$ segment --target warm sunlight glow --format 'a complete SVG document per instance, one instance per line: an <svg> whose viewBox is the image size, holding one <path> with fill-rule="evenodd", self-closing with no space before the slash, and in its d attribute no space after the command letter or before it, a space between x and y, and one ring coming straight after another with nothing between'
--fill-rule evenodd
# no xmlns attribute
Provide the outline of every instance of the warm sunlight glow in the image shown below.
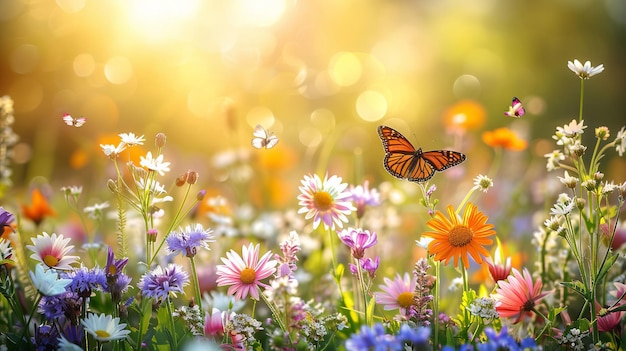
<svg viewBox="0 0 626 351"><path fill-rule="evenodd" d="M242 21L246 24L262 27L270 26L277 22L284 12L286 7L285 0L239 0L239 14Z"/></svg>
<svg viewBox="0 0 626 351"><path fill-rule="evenodd" d="M185 30L184 26L196 13L200 4L198 0L133 0L128 3L129 21L132 29L153 40L161 40Z"/></svg>

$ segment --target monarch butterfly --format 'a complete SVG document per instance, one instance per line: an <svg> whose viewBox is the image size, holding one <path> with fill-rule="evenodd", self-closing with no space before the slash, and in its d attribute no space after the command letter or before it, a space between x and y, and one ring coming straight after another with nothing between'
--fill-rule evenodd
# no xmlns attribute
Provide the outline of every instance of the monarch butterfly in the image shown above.
<svg viewBox="0 0 626 351"><path fill-rule="evenodd" d="M424 182L430 179L434 175L435 171L441 171L461 163L467 159L465 155L459 152L448 150L444 150L422 151L421 147L416 150L410 142L399 132L387 126L378 126L378 133L381 139L386 154L384 160L384 168L393 176L401 179L405 179L415 182Z"/></svg>
<svg viewBox="0 0 626 351"><path fill-rule="evenodd" d="M86 118L82 117L75 119L70 115L66 113L65 113L62 118L65 123L69 126L80 127L86 123Z"/></svg>
<svg viewBox="0 0 626 351"><path fill-rule="evenodd" d="M515 118L519 118L523 116L525 114L525 110L521 102L517 97L513 97L512 99L512 103L508 110L509 111L504 112L505 115L508 116Z"/></svg>
<svg viewBox="0 0 626 351"><path fill-rule="evenodd" d="M254 137L252 141L252 146L258 149L265 147L267 149L274 147L279 141L277 137L268 131L263 128L259 123L255 128L253 135Z"/></svg>

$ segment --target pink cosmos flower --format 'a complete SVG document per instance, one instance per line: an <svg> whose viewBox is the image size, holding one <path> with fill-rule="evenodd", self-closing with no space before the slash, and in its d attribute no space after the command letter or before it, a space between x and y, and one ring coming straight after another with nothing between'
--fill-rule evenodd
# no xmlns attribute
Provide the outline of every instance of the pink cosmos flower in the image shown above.
<svg viewBox="0 0 626 351"><path fill-rule="evenodd" d="M342 229L344 222L349 222L346 216L351 214L355 209L350 201L351 195L350 191L345 191L348 185L347 183L342 183L342 178L334 175L329 178L327 174L323 181L316 175L310 176L305 176L301 182L303 186L299 188L301 193L297 198L300 206L304 206L297 213L306 213L305 219L314 218L313 227L317 228L322 221L326 230L329 228L334 229L335 225Z"/></svg>
<svg viewBox="0 0 626 351"><path fill-rule="evenodd" d="M227 258L220 258L224 264L217 266L217 286L230 286L227 293L229 296L234 294L235 300L245 299L250 294L253 299L259 300L259 294L258 290L259 286L266 288L269 286L259 281L266 278L275 273L277 261L271 259L272 255L271 251L266 252L259 260L259 243L255 246L250 244L242 247L242 256L239 256L233 249L226 253Z"/></svg>
<svg viewBox="0 0 626 351"><path fill-rule="evenodd" d="M72 269L72 264L76 263L79 258L78 256L71 256L67 254L73 250L74 246L72 245L67 246L71 239L54 233L50 235L43 231L43 234L31 239L34 245L27 245L27 248L34 252L30 257L50 268L61 270L68 270Z"/></svg>
<svg viewBox="0 0 626 351"><path fill-rule="evenodd" d="M225 327L230 319L230 315L217 309L218 308L213 308L211 314L207 311L205 316L204 329L204 335L207 337L213 337L217 340L221 339L225 332Z"/></svg>
<svg viewBox="0 0 626 351"><path fill-rule="evenodd" d="M403 277L397 274L394 280L385 277L384 280L385 284L379 286L385 292L375 292L375 300L377 304L383 305L385 310L399 309L402 315L407 316L409 308L413 305L414 299L414 294L416 286L416 278L408 273L405 273Z"/></svg>
<svg viewBox="0 0 626 351"><path fill-rule="evenodd" d="M553 291L542 292L542 282L540 278L533 285L532 277L526 268L521 274L516 268L512 269L513 274L509 277L507 281L502 280L498 282L498 287L492 296L496 301L496 309L501 317L516 318L515 323L521 321L523 317L528 315L534 310L536 303Z"/></svg>
<svg viewBox="0 0 626 351"><path fill-rule="evenodd" d="M496 262L493 262L491 258L487 257L485 261L487 263L490 275L496 284L501 280L507 279L510 274L512 267L511 262L511 258L507 257L504 264L497 259ZM495 257L498 258L500 256Z"/></svg>

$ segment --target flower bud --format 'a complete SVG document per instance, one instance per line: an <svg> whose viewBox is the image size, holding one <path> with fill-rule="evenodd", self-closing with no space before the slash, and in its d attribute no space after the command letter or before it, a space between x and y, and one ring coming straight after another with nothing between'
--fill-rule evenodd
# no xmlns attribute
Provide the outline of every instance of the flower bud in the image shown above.
<svg viewBox="0 0 626 351"><path fill-rule="evenodd" d="M177 187L181 187L186 183L188 176L188 172L185 173L181 175L176 178L175 183Z"/></svg>
<svg viewBox="0 0 626 351"><path fill-rule="evenodd" d="M198 172L190 170L188 171L187 172L187 183L191 185L195 184L197 181L199 176Z"/></svg>
<svg viewBox="0 0 626 351"><path fill-rule="evenodd" d="M595 179L588 179L581 183L581 184L583 187L589 191L591 191L595 190L597 184Z"/></svg>
<svg viewBox="0 0 626 351"><path fill-rule="evenodd" d="M196 198L198 201L202 201L206 195L206 190L202 189L204 190L200 190L197 194Z"/></svg>
<svg viewBox="0 0 626 351"><path fill-rule="evenodd" d="M152 228L147 231L147 236L148 242L156 242L157 235L159 230Z"/></svg>
<svg viewBox="0 0 626 351"><path fill-rule="evenodd" d="M606 126L602 126L595 129L595 134L596 138L603 140L607 140L609 138L610 134L609 130Z"/></svg>
<svg viewBox="0 0 626 351"><path fill-rule="evenodd" d="M155 139L155 143L158 148L161 148L165 146L166 142L166 135L163 133L157 133Z"/></svg>
<svg viewBox="0 0 626 351"><path fill-rule="evenodd" d="M110 191L114 193L116 193L118 192L118 188L117 184L113 179L109 179L107 182L107 186Z"/></svg>
<svg viewBox="0 0 626 351"><path fill-rule="evenodd" d="M577 197L576 199L575 197L575 203L576 207L580 210L584 209L586 202L586 200L582 198Z"/></svg>
<svg viewBox="0 0 626 351"><path fill-rule="evenodd" d="M604 174L600 172L596 172L595 174L594 172L594 180L598 181L603 179L604 175Z"/></svg>

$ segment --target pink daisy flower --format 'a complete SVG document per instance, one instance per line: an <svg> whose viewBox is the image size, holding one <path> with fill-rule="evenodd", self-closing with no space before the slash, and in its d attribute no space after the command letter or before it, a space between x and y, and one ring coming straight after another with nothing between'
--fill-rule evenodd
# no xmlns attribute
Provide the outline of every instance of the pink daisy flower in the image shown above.
<svg viewBox="0 0 626 351"><path fill-rule="evenodd" d="M230 286L227 293L229 296L234 294L235 300L245 299L250 294L253 299L259 300L259 294L258 290L259 286L266 288L269 286L259 281L272 275L276 270L277 261L271 259L272 255L271 251L266 252L259 260L259 243L255 246L251 244L242 247L242 256L239 256L233 249L226 253L227 258L220 258L224 264L217 266L217 286Z"/></svg>
<svg viewBox="0 0 626 351"><path fill-rule="evenodd" d="M43 231L43 234L31 239L34 245L27 245L27 248L34 252L30 257L50 268L61 270L69 270L73 268L71 265L77 262L79 258L78 256L71 256L67 254L73 250L74 246L72 245L67 246L71 239L54 233L50 235Z"/></svg>
<svg viewBox="0 0 626 351"><path fill-rule="evenodd" d="M343 222L347 223L348 219L346 216L351 214L355 209L351 202L351 198L352 194L346 190L348 183L342 183L342 178L334 175L329 178L327 174L323 181L316 175L310 176L305 176L301 182L303 186L299 187L301 193L297 198L301 207L298 213L306 213L305 219L313 218L313 228L316 229L322 221L326 230L329 228L334 229L335 225L342 229Z"/></svg>
<svg viewBox="0 0 626 351"><path fill-rule="evenodd" d="M414 294L416 286L416 278L406 272L403 277L397 274L394 280L385 277L384 280L385 284L379 286L385 292L375 292L375 300L377 304L383 305L385 310L389 310L400 309L401 314L405 316L409 316L409 308L414 304Z"/></svg>
<svg viewBox="0 0 626 351"><path fill-rule="evenodd" d="M512 274L506 281L502 280L498 282L498 287L495 294L491 296L496 300L496 309L501 317L516 318L515 323L521 321L523 317L531 314L535 307L536 303L553 291L542 292L542 282L540 278L533 285L532 277L526 268L521 274L517 269L513 268Z"/></svg>

